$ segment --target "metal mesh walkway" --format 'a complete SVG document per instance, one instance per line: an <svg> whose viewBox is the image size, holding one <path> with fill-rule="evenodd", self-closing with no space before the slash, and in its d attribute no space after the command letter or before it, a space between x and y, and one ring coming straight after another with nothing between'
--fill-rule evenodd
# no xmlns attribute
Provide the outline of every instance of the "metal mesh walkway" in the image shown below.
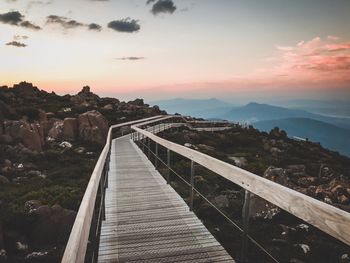
<svg viewBox="0 0 350 263"><path fill-rule="evenodd" d="M102 222L98 262L235 262L204 226L183 200L155 169L144 155L131 140L129 136L124 136L113 140L109 174L105 200L106 204L106 220Z"/></svg>

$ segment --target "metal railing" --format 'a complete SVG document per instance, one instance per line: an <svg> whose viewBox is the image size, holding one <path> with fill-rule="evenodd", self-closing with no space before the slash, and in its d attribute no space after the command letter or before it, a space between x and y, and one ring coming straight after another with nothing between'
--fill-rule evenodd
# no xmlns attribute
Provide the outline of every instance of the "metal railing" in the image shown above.
<svg viewBox="0 0 350 263"><path fill-rule="evenodd" d="M189 209L193 211L193 204L194 194L198 195L220 214L231 224L237 228L242 234L241 249L241 262L247 262L248 240L256 246L274 262L280 262L253 238L249 234L250 202L252 193L278 206L293 215L298 217L332 236L350 246L350 214L333 206L327 204L276 183L204 154L161 138L155 135L159 129L157 126L145 130L139 127L146 125L141 123L130 127L135 131L131 136L132 140L138 145L149 158L153 155L154 161L154 165L157 170L159 162L167 168L165 177L168 184L170 183L170 173L174 174L179 178L190 188ZM240 186L245 189L244 205L242 210L243 224L243 228L237 224L199 191L194 185L195 165L200 165L219 175ZM172 169L171 164L171 151L190 160L190 178L189 182L182 176ZM159 145L163 146L166 150L166 162L161 159L159 153ZM178 127L180 124L168 124L167 128ZM155 151L152 151L150 144L151 140L155 145Z"/></svg>

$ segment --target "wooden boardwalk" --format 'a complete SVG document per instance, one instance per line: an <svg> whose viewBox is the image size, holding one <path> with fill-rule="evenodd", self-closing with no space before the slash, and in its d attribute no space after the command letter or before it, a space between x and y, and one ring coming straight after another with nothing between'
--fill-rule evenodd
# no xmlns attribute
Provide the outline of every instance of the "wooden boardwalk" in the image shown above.
<svg viewBox="0 0 350 263"><path fill-rule="evenodd" d="M113 140L112 147L110 169L106 194L106 220L102 222L98 262L222 262L235 262L204 226L194 213L190 212L188 206L178 194L166 182L144 155L131 140L129 136L124 136Z"/></svg>

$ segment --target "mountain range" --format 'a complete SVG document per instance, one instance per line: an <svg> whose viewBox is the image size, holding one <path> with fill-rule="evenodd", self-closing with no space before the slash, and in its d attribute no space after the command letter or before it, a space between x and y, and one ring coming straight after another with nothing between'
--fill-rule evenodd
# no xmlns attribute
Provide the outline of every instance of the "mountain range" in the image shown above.
<svg viewBox="0 0 350 263"><path fill-rule="evenodd" d="M349 116L339 117L335 117L318 114L301 109L291 108L253 102L247 104L242 106L239 106L213 98L204 100L196 99L183 99L177 98L177 99L158 101L149 103L156 105L170 113L177 113L208 119L221 119L238 122L243 122L251 124L259 130L268 131L275 127L278 127L285 130L290 137L296 136L304 138L308 138L312 141L319 142L324 146L328 148L350 156L350 144L349 140L350 136L350 120ZM307 103L303 100L303 108L307 108ZM316 102L310 104L314 105ZM328 106L330 104L323 104Z"/></svg>

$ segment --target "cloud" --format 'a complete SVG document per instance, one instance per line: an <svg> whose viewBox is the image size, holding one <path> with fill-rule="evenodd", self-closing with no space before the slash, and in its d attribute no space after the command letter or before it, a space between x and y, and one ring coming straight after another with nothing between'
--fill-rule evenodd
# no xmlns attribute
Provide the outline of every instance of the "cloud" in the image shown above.
<svg viewBox="0 0 350 263"><path fill-rule="evenodd" d="M14 35L13 39L16 41L23 40L25 40L29 38L28 36L22 35Z"/></svg>
<svg viewBox="0 0 350 263"><path fill-rule="evenodd" d="M101 31L102 29L103 28L99 25L95 23L92 23L88 25L88 29L90 30ZM100 0L99 0L97 1L102 1Z"/></svg>
<svg viewBox="0 0 350 263"><path fill-rule="evenodd" d="M117 60L129 60L133 61L138 60L143 60L146 58L144 57L139 57L131 56L129 57L124 57L114 58Z"/></svg>
<svg viewBox="0 0 350 263"><path fill-rule="evenodd" d="M332 37L328 36L324 41L320 37L316 37L308 41L301 41L294 46L285 46L287 47L276 46L276 48L279 53L279 64L272 70L277 74L287 74L295 77L306 76L319 79L322 76L345 78L346 75L350 76L350 42L340 42L338 37Z"/></svg>
<svg viewBox="0 0 350 263"><path fill-rule="evenodd" d="M138 25L138 20L130 19L128 16L128 18L117 20L112 21L108 23L108 27L116 31L120 32L124 32L129 33L138 32L140 29L141 28L139 24Z"/></svg>
<svg viewBox="0 0 350 263"><path fill-rule="evenodd" d="M76 21L76 20L69 19L65 17L61 16L53 15L49 15L51 16L47 16L47 19L46 23L51 24L58 24L67 29L79 27L81 27L85 25L81 23Z"/></svg>
<svg viewBox="0 0 350 263"><path fill-rule="evenodd" d="M6 24L28 28L34 30L39 30L42 28L28 21L24 20L25 17L19 12L17 11L12 11L2 14L0 14L0 22Z"/></svg>
<svg viewBox="0 0 350 263"><path fill-rule="evenodd" d="M46 24L55 24L59 25L65 29L72 29L81 27L85 27L90 30L99 31L103 30L101 29L103 28L99 25L95 23L86 24L76 21L76 20L61 16L53 15L49 15L51 16L47 16Z"/></svg>
<svg viewBox="0 0 350 263"><path fill-rule="evenodd" d="M7 46L22 47L26 47L27 45L23 43L15 41L13 41L6 43Z"/></svg>
<svg viewBox="0 0 350 263"><path fill-rule="evenodd" d="M176 6L175 6L173 1L171 0L158 0L152 7L151 12L155 15L157 15L161 13L167 13L171 14L176 10ZM148 0L147 3L149 3L151 2ZM150 1L152 2L154 1L152 0Z"/></svg>

